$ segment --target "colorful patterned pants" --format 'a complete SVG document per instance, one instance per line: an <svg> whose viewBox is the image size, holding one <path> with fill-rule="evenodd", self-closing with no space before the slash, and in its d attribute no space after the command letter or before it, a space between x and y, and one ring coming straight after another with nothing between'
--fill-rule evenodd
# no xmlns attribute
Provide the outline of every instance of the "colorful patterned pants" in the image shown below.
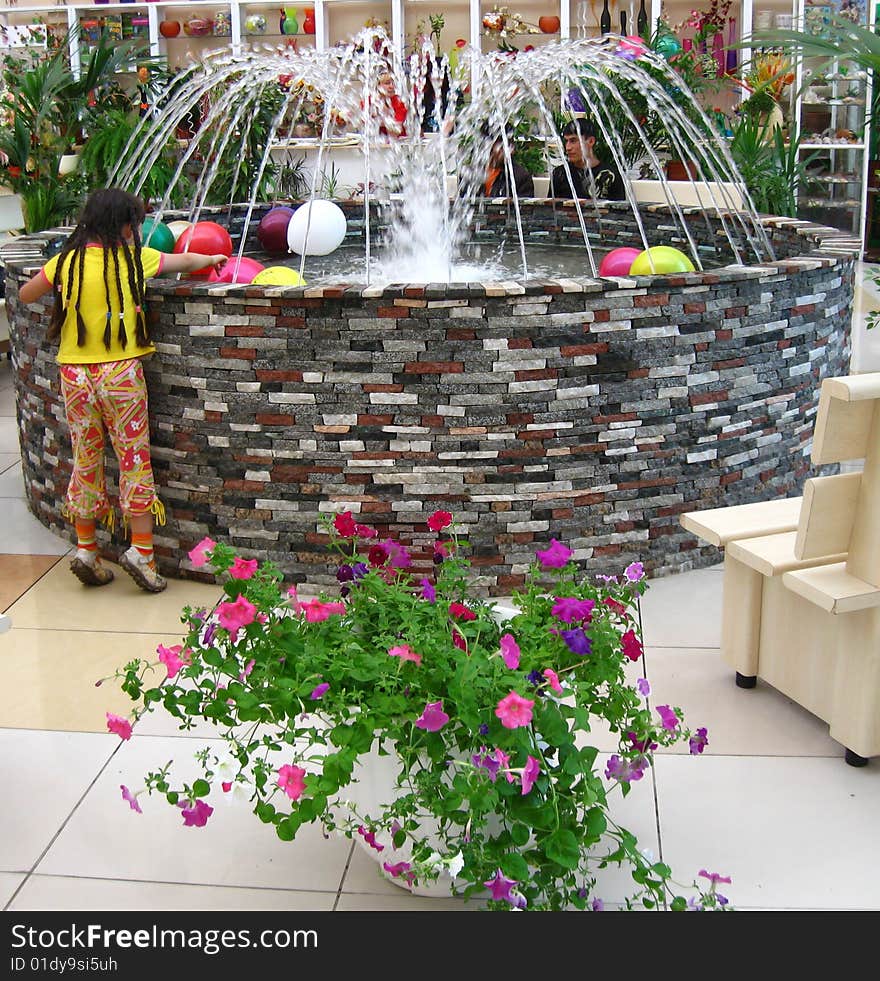
<svg viewBox="0 0 880 981"><path fill-rule="evenodd" d="M69 519L112 517L106 490L104 467L105 429L109 436L119 464L119 498L124 517L161 509L156 494L151 462L146 388L140 359L134 358L121 361L82 365L64 364L60 366L61 387L73 447L73 471L67 492L65 514Z"/></svg>

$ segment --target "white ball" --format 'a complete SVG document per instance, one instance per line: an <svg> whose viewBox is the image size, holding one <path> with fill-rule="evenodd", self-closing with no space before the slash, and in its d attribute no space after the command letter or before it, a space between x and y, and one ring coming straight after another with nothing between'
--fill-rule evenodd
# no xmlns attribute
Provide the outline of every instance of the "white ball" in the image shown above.
<svg viewBox="0 0 880 981"><path fill-rule="evenodd" d="M292 216L287 229L287 240L290 251L302 255L328 255L343 242L348 224L344 214L338 206L327 200L316 200L299 207ZM305 239L308 226L308 240Z"/></svg>
<svg viewBox="0 0 880 981"><path fill-rule="evenodd" d="M192 227L193 222L182 220L178 220L167 223L167 227L171 230L176 242L182 233L188 228Z"/></svg>

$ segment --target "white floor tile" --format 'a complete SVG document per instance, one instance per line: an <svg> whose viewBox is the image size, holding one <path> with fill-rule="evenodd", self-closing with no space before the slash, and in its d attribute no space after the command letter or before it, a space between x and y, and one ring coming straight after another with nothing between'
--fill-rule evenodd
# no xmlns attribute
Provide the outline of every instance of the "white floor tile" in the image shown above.
<svg viewBox="0 0 880 981"><path fill-rule="evenodd" d="M16 404L14 388L12 386L4 387L0 387L0 417L14 417L16 412Z"/></svg>
<svg viewBox="0 0 880 981"><path fill-rule="evenodd" d="M262 824L246 805L227 800L218 787L208 802L216 809L204 828L185 827L179 810L158 796L139 798L144 814L137 814L121 799L120 784L138 791L148 770L155 771L173 759L180 780L192 780L197 773L192 754L209 743L188 739L137 736L123 744L36 870L43 874L194 884L315 890L336 893L342 880L351 843L333 836L324 841L320 828L313 825L303 827L293 843L278 839L272 826Z"/></svg>
<svg viewBox="0 0 880 981"><path fill-rule="evenodd" d="M7 415L0 415L0 452L14 453L19 454L20 450L19 433L17 420L13 416Z"/></svg>
<svg viewBox="0 0 880 981"><path fill-rule="evenodd" d="M189 885L148 881L132 881L61 876L32 875L9 907L10 911L56 911L123 910L154 911L295 911L332 910L336 897L332 892L239 888L208 885Z"/></svg>
<svg viewBox="0 0 880 981"><path fill-rule="evenodd" d="M20 461L1 471L0 472L0 499L7 498L12 498L25 500L25 495L21 464Z"/></svg>
<svg viewBox="0 0 880 981"><path fill-rule="evenodd" d="M27 871L32 867L71 813L115 748L118 741L112 735L15 729L0 729L0 784L4 789L4 803L0 811L0 871Z"/></svg>
<svg viewBox="0 0 880 981"><path fill-rule="evenodd" d="M16 890L26 877L25 873L20 873L0 872L0 909L4 909L14 894Z"/></svg>
<svg viewBox="0 0 880 981"><path fill-rule="evenodd" d="M699 759L668 755L655 758L663 857L679 878L695 876L701 868L732 877L732 884L721 888L735 906L762 908L877 910L880 906L880 838L877 834L877 816L880 811L880 767L851 768L840 759L812 758L704 757Z"/></svg>
<svg viewBox="0 0 880 981"><path fill-rule="evenodd" d="M72 549L72 542L55 534L39 522L28 509L26 501L22 499L9 498L3 502L3 551L8 554L31 554L64 555Z"/></svg>
<svg viewBox="0 0 880 981"><path fill-rule="evenodd" d="M0 446L0 472L4 472L11 467L21 462L21 455L17 448L13 451L5 452L2 446Z"/></svg>
<svg viewBox="0 0 880 981"><path fill-rule="evenodd" d="M640 599L644 641L646 645L658 647L697 647L716 648L720 646L720 625L722 590L722 577L713 569L702 569L650 580L645 595Z"/></svg>

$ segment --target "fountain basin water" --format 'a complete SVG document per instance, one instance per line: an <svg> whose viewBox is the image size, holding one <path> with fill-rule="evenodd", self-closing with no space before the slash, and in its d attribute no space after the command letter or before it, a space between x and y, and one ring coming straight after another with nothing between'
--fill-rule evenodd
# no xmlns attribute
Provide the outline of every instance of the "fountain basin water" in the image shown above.
<svg viewBox="0 0 880 981"><path fill-rule="evenodd" d="M432 541L424 520L438 506L453 512L471 541L475 569L490 594L507 594L521 583L524 569L551 537L566 541L586 567L600 573L639 558L653 575L715 563L719 553L678 528L680 512L796 494L808 472L812 426L822 377L847 373L854 259L859 246L839 232L792 219L765 219L777 261L673 276L606 280L585 278L469 283L255 287L152 280L147 293L158 354L147 362L154 473L169 519L156 538L160 568L166 575L201 578L186 552L205 535L234 545L242 555L272 559L292 581L321 585L336 583L320 529L320 516L350 508L380 531L413 546L416 568L430 569ZM52 347L45 343L46 306L22 308L16 290L35 263L7 260L7 288L25 488L30 507L46 526L70 535L60 511L70 469L70 452ZM572 210L545 202L525 202L529 230L565 236ZM616 205L606 205L595 215L608 247L630 244L629 229ZM664 205L643 215L653 235L661 236L668 223ZM488 204L486 227L503 228L508 206ZM711 246L715 219L694 212L694 226ZM351 233L358 228L358 205L346 205ZM24 246L51 243L57 234L19 240ZM125 543L102 539L111 557Z"/></svg>

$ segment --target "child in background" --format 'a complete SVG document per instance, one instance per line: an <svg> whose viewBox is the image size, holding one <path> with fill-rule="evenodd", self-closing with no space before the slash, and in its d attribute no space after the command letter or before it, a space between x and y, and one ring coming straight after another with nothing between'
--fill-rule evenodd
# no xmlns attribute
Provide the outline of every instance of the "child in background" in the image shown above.
<svg viewBox="0 0 880 981"><path fill-rule="evenodd" d="M50 259L20 290L19 301L29 305L52 289L55 297L47 338L58 339L61 388L73 447L73 469L63 514L76 525L77 552L69 568L85 585L102 586L113 580L113 572L101 564L96 541L96 521L103 518L110 528L114 519L106 492L104 472L105 429L109 436L119 463L119 497L124 520L131 525L131 545L119 562L143 590L160 593L168 584L157 572L153 552L153 520L164 523L164 508L156 495L151 462L146 390L141 358L154 353L143 309L146 279L163 272L191 272L226 262L226 255L166 254L140 244L140 227L146 213L141 199L122 190L113 188L94 191L87 200L78 224L59 254Z"/></svg>

